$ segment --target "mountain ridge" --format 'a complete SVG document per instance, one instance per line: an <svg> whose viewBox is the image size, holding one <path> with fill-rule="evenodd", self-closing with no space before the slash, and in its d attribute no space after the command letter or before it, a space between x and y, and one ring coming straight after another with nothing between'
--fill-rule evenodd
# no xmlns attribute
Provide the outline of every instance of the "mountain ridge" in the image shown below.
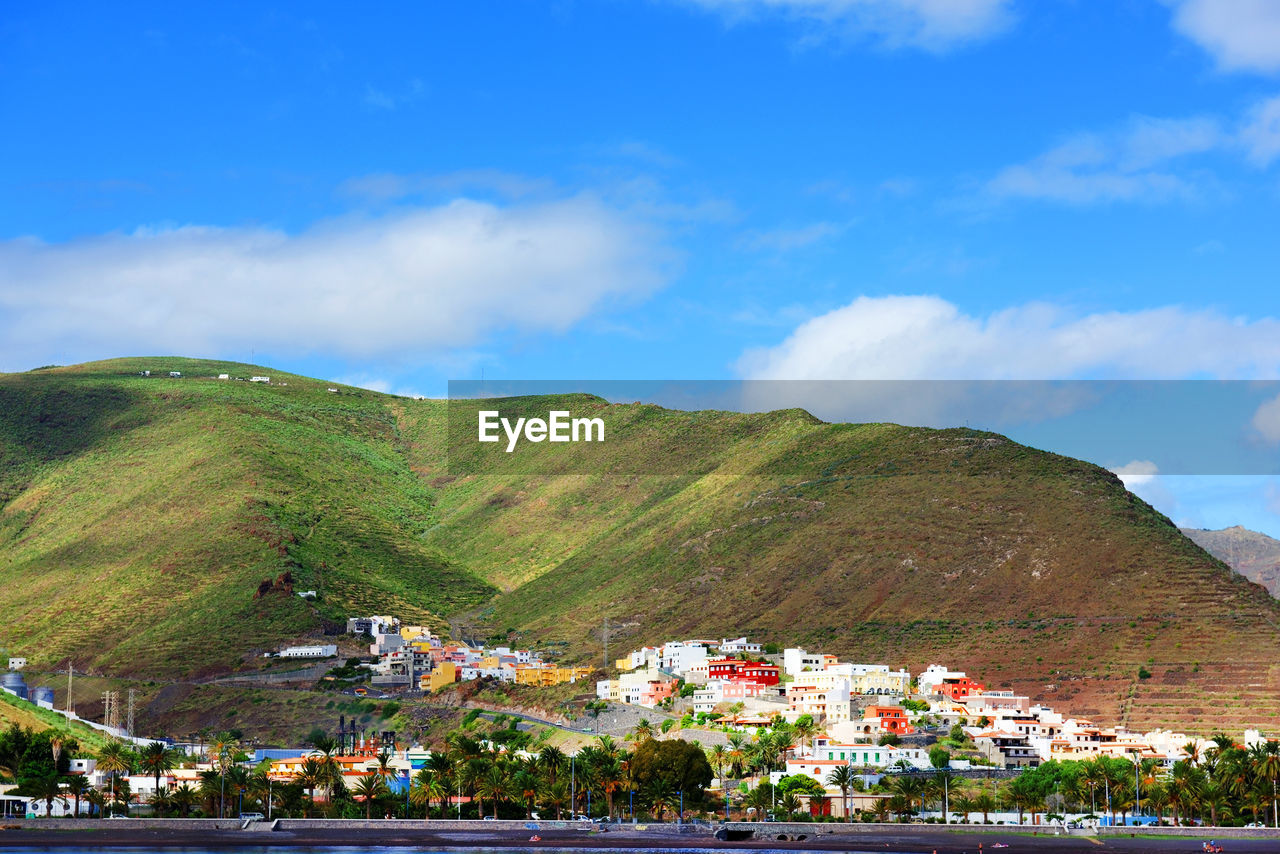
<svg viewBox="0 0 1280 854"><path fill-rule="evenodd" d="M967 668L991 684L1112 721L1202 728L1209 707L1222 723L1280 724L1280 603L1190 541L1104 469L967 428L936 430L884 424L826 424L803 413L690 413L634 404L591 403L610 429L590 472L572 454L546 458L535 473L506 469L451 445L448 402L395 397L231 362L152 356L0 376L0 573L14 617L0 629L0 641L46 667L65 662L118 673L179 676L235 670L260 651L319 634L346 614L370 611L564 652L565 660L601 660L604 617L610 621L611 651L673 637L730 633L919 669L936 660ZM260 584L286 572L297 590L318 589L313 604L282 590L256 596ZM271 385L214 379L219 374L272 376Z"/></svg>

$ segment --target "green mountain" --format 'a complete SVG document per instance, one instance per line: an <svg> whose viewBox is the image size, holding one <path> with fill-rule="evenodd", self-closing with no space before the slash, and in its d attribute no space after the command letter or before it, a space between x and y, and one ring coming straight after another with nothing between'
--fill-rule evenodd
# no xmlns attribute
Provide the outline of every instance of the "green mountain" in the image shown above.
<svg viewBox="0 0 1280 854"><path fill-rule="evenodd" d="M0 376L0 580L6 604L0 643L48 668L66 661L116 674L173 678L235 669L264 649L312 636L351 613L390 613L455 631L562 650L568 659L600 660L606 619L611 653L674 636L741 635L920 669L941 660L1072 712L1114 721L1185 727L1280 724L1280 603L1198 547L1100 467L1032 449L982 431L823 423L798 410L755 415L678 411L580 396L486 402L510 415L563 408L603 419L609 440L599 445L541 445L537 456L474 443L474 407L393 397L240 364L145 357ZM307 602L290 591L318 590L318 602ZM270 385L237 379L270 374Z"/></svg>

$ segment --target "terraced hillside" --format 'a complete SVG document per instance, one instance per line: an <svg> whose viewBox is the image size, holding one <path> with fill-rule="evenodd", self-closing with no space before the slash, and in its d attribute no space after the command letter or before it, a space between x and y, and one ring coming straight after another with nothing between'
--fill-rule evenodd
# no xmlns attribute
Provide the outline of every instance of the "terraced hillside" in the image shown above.
<svg viewBox="0 0 1280 854"><path fill-rule="evenodd" d="M261 649L312 635L348 613L374 611L562 650L567 658L599 660L606 617L613 651L674 636L743 635L911 667L943 660L1078 714L1142 725L1179 723L1194 732L1237 721L1280 728L1274 661L1280 661L1280 602L1203 551L1103 469L976 431L823 423L798 410L755 415L678 411L578 396L486 402L514 414L563 407L605 419L609 440L598 447L544 446L538 457L510 455L446 431L447 404L390 397L238 364L172 359L130 359L0 377L0 576L8 601L0 642L44 667L67 660L113 673L178 675L230 670ZM270 385L214 379L270 374ZM311 604L289 592L315 588L320 600Z"/></svg>

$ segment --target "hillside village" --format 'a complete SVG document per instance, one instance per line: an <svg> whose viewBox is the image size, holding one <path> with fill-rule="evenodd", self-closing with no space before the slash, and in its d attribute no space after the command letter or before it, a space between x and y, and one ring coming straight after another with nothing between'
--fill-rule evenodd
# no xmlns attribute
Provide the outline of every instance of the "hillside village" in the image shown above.
<svg viewBox="0 0 1280 854"><path fill-rule="evenodd" d="M1189 770L1234 751L1280 773L1280 743L1254 730L1202 739L1162 729L1136 732L1077 717L1010 691L990 690L980 677L934 663L918 674L879 663L848 663L833 655L730 639L685 639L637 649L614 661L615 677L594 680L596 668L551 664L531 650L466 645L386 615L350 619L347 632L370 642L351 693L402 698L443 692L460 683L479 681L533 687L583 683L594 694L593 710L634 707L663 714L660 729L643 718L625 735L635 752L651 742L678 744L704 758L709 776L689 793L692 814L786 815L810 820L931 816L950 822L945 805L902 801L902 780L954 779L957 799L989 786L993 799L966 802L987 821L1040 822L1037 812L1051 812L1050 801L1027 802L993 797L1003 779L1010 790L1065 769L1097 769L1106 790L1103 808L1095 787L1071 809L1059 794L1057 820L1114 821L1160 822L1164 815L1159 793ZM601 816L589 793L602 781L597 764L632 755L609 736L559 747L537 740L500 714L491 732L460 729L439 745L408 743L393 731L373 731L340 718L336 736L323 735L298 748L246 748L225 734L205 744L139 737L110 721L86 722L113 739L95 755L80 752L55 767L60 781L42 803L30 779L0 787L5 814L102 815L104 811L254 813L242 800L255 778L268 792L251 796L269 814L275 786L295 797L278 805L287 813L348 809L358 814L437 807L441 815L482 817L486 795L496 816L500 802L534 816L533 803L545 795L555 811ZM515 776L499 787L457 777L458 761L498 763L511 775L540 768L540 756L567 763L576 788L579 768L586 800L541 791L523 806ZM51 689L28 690L21 676L22 659L11 659L3 691L55 712ZM651 819L673 805L634 783L623 783L634 818L637 797ZM333 657L337 645L286 647L274 655L287 659ZM1156 813L1124 815L1141 807L1143 786ZM616 799L609 796L605 815L624 818ZM222 789L230 780L238 803L229 807ZM1192 803L1181 801L1182 822L1192 821ZM1123 790L1137 775L1139 797ZM146 765L145 758L158 752L168 758ZM9 742L24 737L11 728ZM449 780L450 790L431 782Z"/></svg>

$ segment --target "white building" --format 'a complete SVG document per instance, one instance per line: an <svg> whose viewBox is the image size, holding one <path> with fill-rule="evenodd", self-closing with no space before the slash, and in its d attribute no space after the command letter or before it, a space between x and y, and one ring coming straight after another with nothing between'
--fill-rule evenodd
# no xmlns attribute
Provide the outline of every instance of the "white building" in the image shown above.
<svg viewBox="0 0 1280 854"><path fill-rule="evenodd" d="M400 619L390 616L376 616L348 618L346 629L349 634L367 634L372 636L399 632L401 624Z"/></svg>
<svg viewBox="0 0 1280 854"><path fill-rule="evenodd" d="M719 644L719 655L740 654L760 654L762 650L762 644L748 642L745 637L731 640L722 639Z"/></svg>
<svg viewBox="0 0 1280 854"><path fill-rule="evenodd" d="M965 671L952 671L945 666L931 663L919 677L918 686L919 693L926 696L937 693L937 688L946 680L950 679L957 680L966 678Z"/></svg>
<svg viewBox="0 0 1280 854"><path fill-rule="evenodd" d="M337 656L337 645L329 645L299 646L282 649L277 655L281 658L324 658Z"/></svg>
<svg viewBox="0 0 1280 854"><path fill-rule="evenodd" d="M794 677L805 671L814 671L823 669L825 657L821 654L812 654L801 648L785 648L783 654L783 670L789 676Z"/></svg>
<svg viewBox="0 0 1280 854"><path fill-rule="evenodd" d="M707 648L700 643L675 641L665 644L661 649L659 667L683 676L699 664L704 664L708 659Z"/></svg>
<svg viewBox="0 0 1280 854"><path fill-rule="evenodd" d="M824 721L829 725L851 720L852 711L851 697L848 676L828 670L811 672L801 672L785 687L788 704L787 719L793 721L806 714L818 721Z"/></svg>
<svg viewBox="0 0 1280 854"><path fill-rule="evenodd" d="M704 688L696 690L692 696L694 713L712 713L717 705L724 703L734 704L761 697L768 693L768 688L758 683L742 680L722 680L718 679L709 681Z"/></svg>
<svg viewBox="0 0 1280 854"><path fill-rule="evenodd" d="M252 376L249 381L255 383L270 383L270 376Z"/></svg>
<svg viewBox="0 0 1280 854"><path fill-rule="evenodd" d="M11 671L19 671L26 667L27 663L27 659L24 657L10 657L8 660L8 669Z"/></svg>

